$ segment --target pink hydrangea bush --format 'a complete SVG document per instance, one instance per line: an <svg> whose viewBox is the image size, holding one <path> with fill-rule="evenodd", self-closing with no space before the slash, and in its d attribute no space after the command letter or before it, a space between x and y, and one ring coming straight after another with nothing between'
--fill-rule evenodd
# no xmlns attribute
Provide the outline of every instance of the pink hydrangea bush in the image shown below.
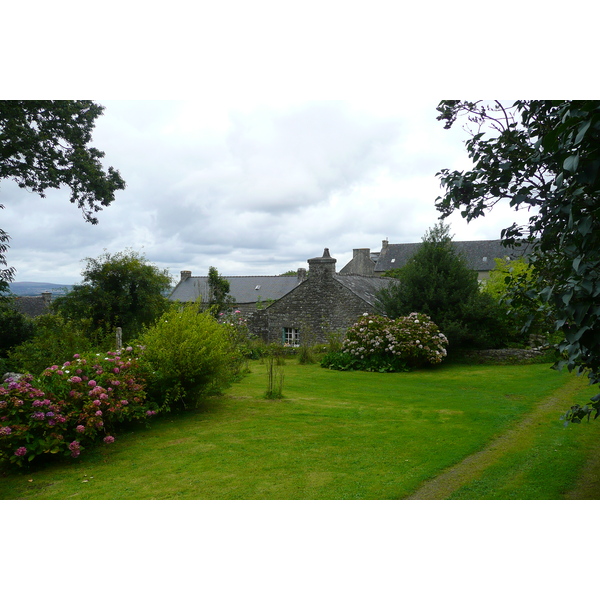
<svg viewBox="0 0 600 600"><path fill-rule="evenodd" d="M384 316L364 314L347 332L341 351L355 364L357 369L364 368L368 370L402 370L419 367L429 364L439 364L447 355L448 340L428 316L420 313L411 313L410 315L393 320Z"/></svg>
<svg viewBox="0 0 600 600"><path fill-rule="evenodd" d="M35 382L31 376L26 376L17 381L9 381L0 387L0 457L20 465L43 453L56 453L61 451L76 458L84 448L82 442L102 438L106 444L115 442L114 431L121 422L145 421L156 414L156 405L148 401L146 397L143 367L134 355L133 348L129 347L119 352L109 352L104 355L96 354L74 355L73 359L60 366L54 365L46 369Z"/></svg>
<svg viewBox="0 0 600 600"><path fill-rule="evenodd" d="M30 375L25 375L17 380L9 379L0 386L0 458L16 464L21 465L44 453L56 454L65 448L69 427L66 404L31 384L34 378Z"/></svg>

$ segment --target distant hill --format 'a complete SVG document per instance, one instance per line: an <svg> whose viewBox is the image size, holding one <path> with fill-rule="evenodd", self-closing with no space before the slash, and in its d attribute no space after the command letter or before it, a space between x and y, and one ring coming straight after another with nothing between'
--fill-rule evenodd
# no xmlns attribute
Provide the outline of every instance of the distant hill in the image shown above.
<svg viewBox="0 0 600 600"><path fill-rule="evenodd" d="M12 294L22 297L35 296L40 296L42 292L51 292L53 296L61 296L72 290L73 286L41 282L14 282L9 284L9 287Z"/></svg>

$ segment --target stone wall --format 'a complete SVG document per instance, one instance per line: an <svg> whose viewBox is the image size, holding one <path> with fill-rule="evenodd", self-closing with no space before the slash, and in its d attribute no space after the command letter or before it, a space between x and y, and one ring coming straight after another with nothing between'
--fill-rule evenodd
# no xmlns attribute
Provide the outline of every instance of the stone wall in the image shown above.
<svg viewBox="0 0 600 600"><path fill-rule="evenodd" d="M548 347L537 347L539 348L515 349L500 349L480 350L467 352L463 355L468 359L479 360L488 363L504 363L519 362L533 359L542 355L547 351Z"/></svg>

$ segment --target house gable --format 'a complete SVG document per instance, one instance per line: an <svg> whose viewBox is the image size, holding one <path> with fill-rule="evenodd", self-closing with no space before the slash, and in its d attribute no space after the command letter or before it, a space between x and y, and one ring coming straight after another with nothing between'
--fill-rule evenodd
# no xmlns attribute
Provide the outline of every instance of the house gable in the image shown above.
<svg viewBox="0 0 600 600"><path fill-rule="evenodd" d="M335 271L336 259L330 257L329 252L326 248L322 257L309 260L309 277L297 287L265 309L257 311L249 320L250 330L268 342L278 342L285 339L285 332L291 330L299 330L301 339L311 343L326 343L328 333L334 331L344 331L353 324L364 312L373 312L376 292L389 284L390 279L360 276L338 275Z"/></svg>

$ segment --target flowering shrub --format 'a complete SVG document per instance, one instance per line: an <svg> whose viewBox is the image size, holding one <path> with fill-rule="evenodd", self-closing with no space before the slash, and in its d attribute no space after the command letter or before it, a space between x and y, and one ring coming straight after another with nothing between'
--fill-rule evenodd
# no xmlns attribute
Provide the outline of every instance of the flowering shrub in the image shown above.
<svg viewBox="0 0 600 600"><path fill-rule="evenodd" d="M423 314L415 313L393 320L383 316L365 314L347 332L342 348L342 356L336 358L329 356L323 365L329 368L386 371L399 371L422 366L426 364L439 364L447 354L447 339L429 317Z"/></svg>
<svg viewBox="0 0 600 600"><path fill-rule="evenodd" d="M57 453L64 449L68 426L65 403L55 399L32 385L33 376L27 375L16 381L9 378L0 388L0 457L20 465L43 453Z"/></svg>
<svg viewBox="0 0 600 600"><path fill-rule="evenodd" d="M120 352L110 352L105 355L92 354L82 355L75 354L72 361L65 362L62 366L54 365L48 368L35 381L29 374L16 381L10 380L0 387L0 458L21 465L41 454L62 452L76 458L84 448L81 442L103 438L104 443L112 443L115 439L109 432L114 430L119 422L143 421L156 414L155 405L147 403L139 359L132 354L134 350L130 347Z"/></svg>
<svg viewBox="0 0 600 600"><path fill-rule="evenodd" d="M76 430L89 438L95 438L108 429L112 429L116 423L136 421L141 421L157 413L147 404L142 368L139 358L135 357L132 346L120 351L103 354L75 354L72 361L65 362L61 367L54 365L46 369L39 378L41 387L56 397L65 398L69 408L69 417L81 428Z"/></svg>

